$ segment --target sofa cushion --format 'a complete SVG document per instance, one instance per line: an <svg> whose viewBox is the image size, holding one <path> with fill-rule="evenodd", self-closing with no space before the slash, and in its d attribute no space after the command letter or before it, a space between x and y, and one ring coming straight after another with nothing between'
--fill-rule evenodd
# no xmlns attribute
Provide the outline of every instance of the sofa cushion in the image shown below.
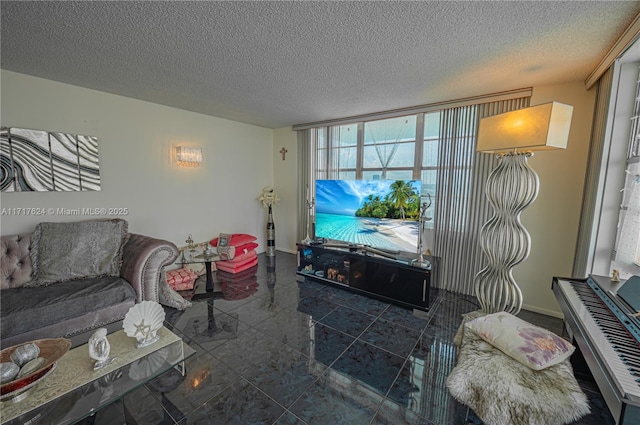
<svg viewBox="0 0 640 425"><path fill-rule="evenodd" d="M243 263L235 263L231 265L223 265L216 263L216 266L218 270L226 272L235 274L251 268L252 267L258 264L258 260L257 255L254 259L250 259Z"/></svg>
<svg viewBox="0 0 640 425"><path fill-rule="evenodd" d="M245 253L241 253L237 255L233 259L227 260L221 260L216 262L216 266L223 265L223 267L228 267L236 265L244 264L252 260L258 256L255 250L252 250Z"/></svg>
<svg viewBox="0 0 640 425"><path fill-rule="evenodd" d="M122 263L122 251L128 237L128 230L127 221L120 219L97 220L63 223L44 222L37 225L32 237L31 257L34 276L32 281L26 285L31 287L44 286L54 283L78 279L108 276L119 276Z"/></svg>
<svg viewBox="0 0 640 425"><path fill-rule="evenodd" d="M105 277L62 282L50 286L45 289L25 287L3 290L0 299L0 310L1 314L0 329L3 340L7 338L55 323L60 323L79 316L128 301L134 304L136 296L135 292L127 281L118 277ZM50 335L56 337L61 335Z"/></svg>
<svg viewBox="0 0 640 425"><path fill-rule="evenodd" d="M1 264L0 289L16 288L22 286L31 281L32 268L30 256L30 248L31 240L30 235L24 236L17 235L13 236L2 236L1 241L2 251L0 260Z"/></svg>
<svg viewBox="0 0 640 425"><path fill-rule="evenodd" d="M255 250L259 245L254 242L250 242L245 244L235 247L235 254L237 255L249 252L250 251Z"/></svg>
<svg viewBox="0 0 640 425"><path fill-rule="evenodd" d="M257 237L247 234L232 234L230 239L228 245L231 246L237 247L257 240ZM217 237L210 241L210 244L215 247L217 247L219 238Z"/></svg>

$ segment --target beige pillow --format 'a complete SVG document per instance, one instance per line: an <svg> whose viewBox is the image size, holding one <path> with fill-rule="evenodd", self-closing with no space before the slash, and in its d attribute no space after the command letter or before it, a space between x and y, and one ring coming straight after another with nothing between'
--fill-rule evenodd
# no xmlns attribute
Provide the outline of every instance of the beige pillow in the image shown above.
<svg viewBox="0 0 640 425"><path fill-rule="evenodd" d="M555 334L545 329L531 324L509 313L503 312L498 312L475 319L465 324L466 328L472 331L499 350L523 364L535 370L540 370L556 364L571 356L575 349L572 344Z"/></svg>

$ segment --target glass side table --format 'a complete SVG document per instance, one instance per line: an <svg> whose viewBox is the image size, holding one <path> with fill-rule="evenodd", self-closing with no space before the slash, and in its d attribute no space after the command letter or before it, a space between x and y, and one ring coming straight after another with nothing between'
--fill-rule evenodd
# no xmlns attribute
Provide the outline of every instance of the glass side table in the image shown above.
<svg viewBox="0 0 640 425"><path fill-rule="evenodd" d="M205 250L199 247L196 247L192 249L186 248L182 253L177 262L182 264L182 266L189 264L204 264L206 272L206 279L205 292L214 292L214 281L212 273L212 263L221 260L218 254L211 249Z"/></svg>

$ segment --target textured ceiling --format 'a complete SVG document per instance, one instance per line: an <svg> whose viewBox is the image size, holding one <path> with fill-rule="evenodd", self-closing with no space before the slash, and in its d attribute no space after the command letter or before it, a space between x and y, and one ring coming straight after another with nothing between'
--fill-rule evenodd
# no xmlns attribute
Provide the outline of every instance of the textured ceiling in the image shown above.
<svg viewBox="0 0 640 425"><path fill-rule="evenodd" d="M310 2L223 2L203 1L147 2L127 1L111 2L1 1L1 65L3 69L270 128L394 109L525 87L584 80L640 10L640 1L582 2L574 1L440 2Z"/></svg>

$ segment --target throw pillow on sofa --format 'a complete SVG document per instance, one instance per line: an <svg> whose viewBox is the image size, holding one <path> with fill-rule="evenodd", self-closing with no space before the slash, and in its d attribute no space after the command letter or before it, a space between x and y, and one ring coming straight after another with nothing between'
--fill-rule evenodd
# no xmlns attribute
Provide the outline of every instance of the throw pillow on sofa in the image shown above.
<svg viewBox="0 0 640 425"><path fill-rule="evenodd" d="M34 287L45 286L59 282L87 278L110 276L119 276L122 263L123 248L128 239L128 223L121 219L109 219L62 223L43 222L37 225L32 237L32 245L30 253L33 270L33 280L25 286Z"/></svg>

